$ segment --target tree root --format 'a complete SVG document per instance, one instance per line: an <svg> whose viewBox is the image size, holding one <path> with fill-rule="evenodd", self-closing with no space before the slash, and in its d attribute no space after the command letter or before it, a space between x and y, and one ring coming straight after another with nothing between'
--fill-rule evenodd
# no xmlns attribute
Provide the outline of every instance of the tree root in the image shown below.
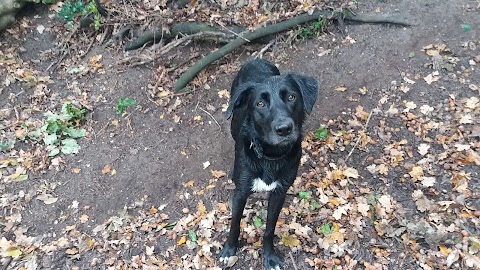
<svg viewBox="0 0 480 270"><path fill-rule="evenodd" d="M335 19L342 15L344 20L366 23L385 23L403 26L412 26L412 24L395 17L388 15L375 15L363 14L355 15L349 12L343 14L335 11L331 11L321 10L322 11L317 11L310 15L308 14L303 14L281 22L256 29L250 32L242 32L236 38L217 50L210 53L200 60L186 71L177 81L174 87L174 91L177 92L184 88L200 71L213 62L223 57L237 48L250 41L255 41L255 40L265 36L275 34L289 29L295 26L323 17L330 19Z"/></svg>

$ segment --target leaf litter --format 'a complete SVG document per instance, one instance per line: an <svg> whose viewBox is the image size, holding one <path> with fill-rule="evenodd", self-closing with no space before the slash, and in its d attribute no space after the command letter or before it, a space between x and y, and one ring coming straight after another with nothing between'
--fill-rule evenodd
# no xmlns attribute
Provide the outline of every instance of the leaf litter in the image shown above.
<svg viewBox="0 0 480 270"><path fill-rule="evenodd" d="M458 81L471 89L471 96L459 98L452 95L446 102L438 104L423 104L415 100L404 100L401 105L383 96L377 108L369 109L359 106L334 119L326 119L317 132L308 132L302 144L303 152L301 172L291 189L277 224L278 242L284 252L304 253L303 261L313 269L350 269L361 267L368 269L385 269L397 264L390 255L400 251L399 258L409 260L419 269L480 268L479 209L478 201L480 156L479 131L480 108L476 84ZM212 178L207 181L188 181L178 199L197 202L194 207L184 209L176 216L168 205L152 206L140 201L129 206L103 223L91 228L79 226L90 220L75 200L69 208L78 215L78 224L67 225L61 234L46 238L29 236L29 231L21 226L21 209L34 198L45 204L53 204L59 199L54 195L55 183L49 183L39 187L37 193L14 192L1 194L0 205L5 215L0 222L4 233L0 239L1 263L14 259L9 265L24 269L36 269L42 258L61 253L74 263L88 256L90 268L171 269L220 269L216 257L227 231L230 215L229 203L215 200L204 203L205 196L229 184L226 171L211 170ZM59 140L53 136L43 135L44 146L28 138L28 132L43 127L45 119L35 117L26 110L19 119L12 108L1 109L2 122L1 143L0 177L3 185L16 181L28 181L28 172L45 170L52 164L62 165L62 159L41 159L54 149L47 148ZM47 100L61 101L48 90L51 79L30 68L27 63L22 63L14 51L1 51L7 71L6 85L19 83L34 89L31 98L36 109L55 110L55 104L48 104ZM406 75L396 91L404 94L416 91L419 84L426 83L425 87L433 87L457 67L458 59L445 44L423 46L430 62L424 66L433 70L419 77ZM241 225L241 239L250 244L240 248L239 254L259 259L263 232L265 200L251 200L247 205ZM346 158L352 149L365 160L365 168L349 166ZM97 72L103 68L101 55L89 58L90 67L81 68L81 72ZM75 153L75 140L61 141L63 154ZM18 150L14 144L26 140L33 147L28 150ZM107 163L100 173L114 175L112 165ZM370 187L370 177L386 184L380 187ZM179 98L168 108L171 114L180 103ZM228 263L230 268L237 263L238 257L234 255ZM157 249L156 242L166 243L166 249ZM220 98L228 99L228 92L219 91ZM348 93L344 84L334 90ZM205 161L203 169L216 166ZM394 188L402 185L408 187L400 192ZM160 98L171 97L170 93L159 94ZM370 253L370 257L360 252L363 248ZM270 19L261 16L256 23ZM71 130L72 137L83 137ZM222 7L227 7L230 1L223 1ZM137 248L135 253L123 252ZM366 124L372 114L372 123ZM312 7L307 3L302 9ZM409 208L410 201L415 208Z"/></svg>

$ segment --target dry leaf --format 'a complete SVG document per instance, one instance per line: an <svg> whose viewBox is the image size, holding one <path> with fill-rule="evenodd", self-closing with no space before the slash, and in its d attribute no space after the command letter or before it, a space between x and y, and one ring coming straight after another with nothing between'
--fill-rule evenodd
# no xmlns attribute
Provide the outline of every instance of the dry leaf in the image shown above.
<svg viewBox="0 0 480 270"><path fill-rule="evenodd" d="M422 168L418 166L414 166L410 172L409 173L409 174L415 181L420 180L423 178L424 173Z"/></svg>
<svg viewBox="0 0 480 270"><path fill-rule="evenodd" d="M426 144L423 144L423 143L418 146L418 153L423 156L427 154L429 149L430 149L430 145Z"/></svg>
<svg viewBox="0 0 480 270"><path fill-rule="evenodd" d="M226 172L218 170L211 170L211 173L214 178L218 179L222 177L226 176Z"/></svg>
<svg viewBox="0 0 480 270"><path fill-rule="evenodd" d="M295 247L299 245L300 245L300 241L295 234L291 235L290 235L286 232L284 232L281 237L281 240L284 245L288 247Z"/></svg>
<svg viewBox="0 0 480 270"><path fill-rule="evenodd" d="M84 214L79 218L79 219L81 223L84 223L88 221L89 217L88 215Z"/></svg>
<svg viewBox="0 0 480 270"><path fill-rule="evenodd" d="M54 197L50 194L41 194L36 197L37 199L42 201L46 204L48 205L51 204L55 203L55 202L59 199Z"/></svg>
<svg viewBox="0 0 480 270"><path fill-rule="evenodd" d="M229 268L233 267L238 260L238 256L230 256L226 265L227 268Z"/></svg>
<svg viewBox="0 0 480 270"><path fill-rule="evenodd" d="M349 168L351 167L347 168L343 171L343 175L348 178L355 178L355 179L359 177L359 174L357 170L353 168Z"/></svg>
<svg viewBox="0 0 480 270"><path fill-rule="evenodd" d="M209 167L210 166L210 162L208 161L207 161L203 163L203 169L205 169Z"/></svg>
<svg viewBox="0 0 480 270"><path fill-rule="evenodd" d="M347 87L344 85L339 85L341 86L337 86L335 89L336 91L343 92L347 90Z"/></svg>
<svg viewBox="0 0 480 270"><path fill-rule="evenodd" d="M107 164L107 166L106 164L102 170L102 174L106 174L110 173L111 169L111 165L109 164Z"/></svg>

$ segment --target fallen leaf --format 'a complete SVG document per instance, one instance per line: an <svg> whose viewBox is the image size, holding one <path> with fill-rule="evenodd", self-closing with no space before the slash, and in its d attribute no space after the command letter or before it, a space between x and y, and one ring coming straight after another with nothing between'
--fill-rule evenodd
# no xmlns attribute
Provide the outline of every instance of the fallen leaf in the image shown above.
<svg viewBox="0 0 480 270"><path fill-rule="evenodd" d="M423 156L427 154L429 149L430 149L430 145L426 144L423 144L423 143L418 146L418 153Z"/></svg>
<svg viewBox="0 0 480 270"><path fill-rule="evenodd" d="M182 236L178 242L177 241L177 246L179 246L185 243L187 239L186 240L186 236Z"/></svg>
<svg viewBox="0 0 480 270"><path fill-rule="evenodd" d="M343 172L343 175L348 178L355 178L355 179L359 177L359 175L358 171L354 168L348 167L350 168L346 168Z"/></svg>
<svg viewBox="0 0 480 270"><path fill-rule="evenodd" d="M84 223L88 221L89 220L89 216L85 214L83 214L79 219L81 223Z"/></svg>
<svg viewBox="0 0 480 270"><path fill-rule="evenodd" d="M422 168L418 166L414 166L409 173L409 174L415 181L420 180L423 178L424 173Z"/></svg>
<svg viewBox="0 0 480 270"><path fill-rule="evenodd" d="M210 166L210 162L208 161L207 161L203 163L203 169L205 169L209 167Z"/></svg>
<svg viewBox="0 0 480 270"><path fill-rule="evenodd" d="M229 268L233 267L238 260L238 256L233 255L235 256L230 256L226 265L227 268Z"/></svg>
<svg viewBox="0 0 480 270"><path fill-rule="evenodd" d="M36 197L37 199L42 201L46 204L48 205L51 204L55 203L55 202L59 199L54 197L50 194L41 194Z"/></svg>
<svg viewBox="0 0 480 270"><path fill-rule="evenodd" d="M281 237L281 240L284 245L288 247L295 247L299 245L300 245L300 241L295 234L290 235L286 232L284 232Z"/></svg>
<svg viewBox="0 0 480 270"><path fill-rule="evenodd" d="M78 253L78 249L74 247L72 248L70 248L65 251L65 253L70 255L74 255Z"/></svg>
<svg viewBox="0 0 480 270"><path fill-rule="evenodd" d="M101 172L103 173L101 174L108 174L111 170L111 166L112 165L108 164L106 165L105 165Z"/></svg>
<svg viewBox="0 0 480 270"><path fill-rule="evenodd" d="M423 177L422 181L421 182L424 187L430 187L434 186L436 181L435 177Z"/></svg>
<svg viewBox="0 0 480 270"><path fill-rule="evenodd" d="M218 179L227 175L226 172L218 170L211 170L212 177L216 178L217 179Z"/></svg>
<svg viewBox="0 0 480 270"><path fill-rule="evenodd" d="M466 115L462 115L461 119L459 121L460 124L472 124L473 122L473 117L469 114L464 114Z"/></svg>
<svg viewBox="0 0 480 270"><path fill-rule="evenodd" d="M425 115L429 115L432 111L433 113L434 108L428 105L422 105L420 108L420 112Z"/></svg>
<svg viewBox="0 0 480 270"><path fill-rule="evenodd" d="M337 86L335 89L336 91L343 92L347 90L347 87L344 85L339 85L341 86Z"/></svg>

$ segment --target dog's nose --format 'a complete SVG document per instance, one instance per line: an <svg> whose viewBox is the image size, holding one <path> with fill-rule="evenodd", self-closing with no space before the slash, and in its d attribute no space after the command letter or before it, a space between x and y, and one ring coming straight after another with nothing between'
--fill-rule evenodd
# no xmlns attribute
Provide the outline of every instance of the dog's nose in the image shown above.
<svg viewBox="0 0 480 270"><path fill-rule="evenodd" d="M276 133L281 136L286 136L290 134L292 130L293 125L291 124L293 123L284 123L277 125L275 128Z"/></svg>

